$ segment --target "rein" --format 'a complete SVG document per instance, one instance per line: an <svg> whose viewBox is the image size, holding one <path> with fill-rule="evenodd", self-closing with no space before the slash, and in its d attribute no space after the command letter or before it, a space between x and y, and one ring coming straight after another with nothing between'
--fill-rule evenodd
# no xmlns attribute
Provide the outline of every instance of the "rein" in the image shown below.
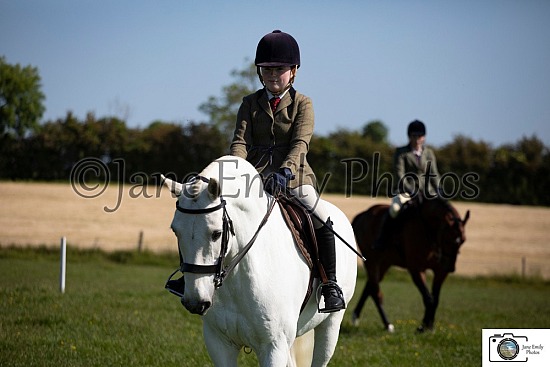
<svg viewBox="0 0 550 367"><path fill-rule="evenodd" d="M225 268L223 265L228 249L229 235L235 235L233 224L228 214L225 206L226 202L220 194L220 204L213 207L201 209L191 209L180 207L178 201L176 201L176 209L182 213L195 215L206 214L222 209L223 210L222 239L220 254L216 264L212 265L201 265L183 262L180 269L183 273L187 272L201 274L215 274L214 279L215 288L221 287L225 279L230 273L244 257L253 245L260 231L267 221L275 205L276 199L272 201L258 228L253 236L247 244L231 261ZM204 182L208 183L210 179L200 176L196 177Z"/></svg>

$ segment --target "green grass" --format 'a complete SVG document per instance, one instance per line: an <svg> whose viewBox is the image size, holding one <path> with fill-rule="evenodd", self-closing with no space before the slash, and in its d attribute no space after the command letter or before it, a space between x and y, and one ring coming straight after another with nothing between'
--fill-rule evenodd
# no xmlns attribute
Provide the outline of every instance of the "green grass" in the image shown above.
<svg viewBox="0 0 550 367"><path fill-rule="evenodd" d="M177 261L177 254L156 255L149 253L104 253L100 251L78 251L68 248L66 294L59 293L59 255L57 250L42 249L0 249L0 366L211 366L202 338L201 319L186 312L176 298L163 289L164 282ZM548 281L507 277L470 279L451 276L444 286L434 332L422 334L414 333L423 313L422 300L405 272L393 270L382 284L386 296L385 305L388 316L397 329L392 335L385 332L371 300L365 305L359 327L352 327L350 314L366 280L361 269L356 294L346 312L337 348L330 366L477 366L481 365L481 328L550 328L550 314L548 310L550 295ZM257 361L253 354L240 353L241 366L257 366Z"/></svg>

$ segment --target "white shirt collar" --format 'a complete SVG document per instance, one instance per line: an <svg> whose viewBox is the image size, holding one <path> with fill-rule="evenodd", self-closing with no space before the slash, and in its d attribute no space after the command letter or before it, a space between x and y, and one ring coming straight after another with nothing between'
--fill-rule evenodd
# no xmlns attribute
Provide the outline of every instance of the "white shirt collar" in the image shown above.
<svg viewBox="0 0 550 367"><path fill-rule="evenodd" d="M266 88L267 96L268 96L268 100L271 100L271 98L275 97L277 97L273 94ZM277 96L282 100L282 99L286 93L287 93L289 89L286 90L281 94Z"/></svg>

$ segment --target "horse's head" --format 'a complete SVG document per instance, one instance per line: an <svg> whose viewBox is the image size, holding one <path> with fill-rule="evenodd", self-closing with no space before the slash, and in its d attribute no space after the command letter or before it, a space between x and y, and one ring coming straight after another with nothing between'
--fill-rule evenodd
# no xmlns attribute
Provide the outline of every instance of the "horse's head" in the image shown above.
<svg viewBox="0 0 550 367"><path fill-rule="evenodd" d="M457 256L462 245L466 240L465 227L470 215L470 210L466 212L464 219L461 219L456 209L449 203L443 200L438 199L428 200L424 203L430 208L430 215L432 223L437 223L435 242L440 260L443 269L449 272L454 272Z"/></svg>
<svg viewBox="0 0 550 367"><path fill-rule="evenodd" d="M246 161L233 157L222 157L211 164L198 175L186 183L182 184L163 177L164 183L178 198L176 204L176 210L171 224L171 228L177 237L179 250L183 261L181 270L185 273L185 289L182 304L192 313L204 315L212 305L215 288L221 285L223 278L223 271L224 259L231 249L231 235L234 234L233 225L226 208L226 197L238 203L238 198L251 192L263 192L261 182L240 180L238 172L257 173ZM243 192L242 181L247 183L246 189L251 191Z"/></svg>

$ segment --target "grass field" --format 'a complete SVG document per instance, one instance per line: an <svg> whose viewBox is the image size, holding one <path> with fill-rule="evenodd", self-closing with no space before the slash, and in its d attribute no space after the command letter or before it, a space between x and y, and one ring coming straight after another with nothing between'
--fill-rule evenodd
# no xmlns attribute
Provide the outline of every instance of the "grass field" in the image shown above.
<svg viewBox="0 0 550 367"><path fill-rule="evenodd" d="M181 305L178 299L165 291L162 286L173 266L172 255L126 252L79 251L69 248L68 258L66 292L62 295L59 290L59 251L40 248L29 249L0 248L0 366L211 366L203 343L200 317L189 314ZM451 276L444 287L434 333L415 334L423 309L420 297L405 272L393 270L382 284L386 297L386 311L397 329L394 334L386 334L370 300L363 311L361 325L352 327L350 313L366 280L360 271L356 295L349 306L341 329L340 340L330 366L479 366L481 362L481 328L550 328L549 297L549 282L540 279L523 279L516 277L478 278ZM240 356L240 366L257 366L255 355L242 352Z"/></svg>

